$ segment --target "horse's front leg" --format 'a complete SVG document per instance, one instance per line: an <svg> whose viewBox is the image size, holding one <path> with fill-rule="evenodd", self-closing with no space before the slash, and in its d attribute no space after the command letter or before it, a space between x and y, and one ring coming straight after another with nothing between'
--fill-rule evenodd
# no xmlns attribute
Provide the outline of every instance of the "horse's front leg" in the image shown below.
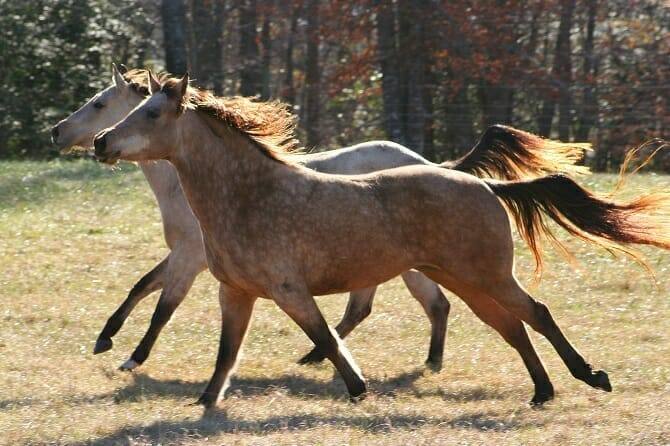
<svg viewBox="0 0 670 446"><path fill-rule="evenodd" d="M313 297L306 288L299 282L292 282L287 280L275 289L271 296L281 309L289 315L303 330L316 346L335 366L345 382L349 393L352 399L362 396L366 391L366 383L357 365L335 331L328 326Z"/></svg>
<svg viewBox="0 0 670 446"><path fill-rule="evenodd" d="M222 314L222 326L219 349L214 373L204 392L195 404L200 404L208 408L213 407L224 394L229 382L229 378L236 363L239 351L248 327L256 297L224 285L220 284L219 298Z"/></svg>
<svg viewBox="0 0 670 446"><path fill-rule="evenodd" d="M129 315L135 307L142 299L163 286L165 273L171 255L169 255L140 279L133 287L124 301L107 321L96 342L93 353L98 354L110 350L113 346L112 337L116 335Z"/></svg>
<svg viewBox="0 0 670 446"><path fill-rule="evenodd" d="M339 336L343 339L350 333L366 318L370 315L375 294L377 287L375 286L351 292L345 312L342 319L335 328ZM298 362L300 364L308 364L321 362L326 358L324 353L315 346L310 352L301 358Z"/></svg>
<svg viewBox="0 0 670 446"><path fill-rule="evenodd" d="M147 331L129 359L120 366L120 370L129 371L143 364L148 357L161 331L169 321L177 308L183 301L193 284L196 277L202 270L201 264L188 255L189 251L180 249L172 250L169 264L164 274L163 290L157 304Z"/></svg>

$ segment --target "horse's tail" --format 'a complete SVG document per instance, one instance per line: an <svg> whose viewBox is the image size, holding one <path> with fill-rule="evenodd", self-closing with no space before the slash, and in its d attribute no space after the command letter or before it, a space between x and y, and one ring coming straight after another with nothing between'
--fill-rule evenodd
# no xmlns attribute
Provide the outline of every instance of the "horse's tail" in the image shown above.
<svg viewBox="0 0 670 446"><path fill-rule="evenodd" d="M579 185L573 180L560 173L531 180L507 182L485 179L486 183L505 205L514 218L520 234L530 247L536 260L537 273L541 272L542 258L540 242L542 234L546 236L567 254L567 250L554 236L544 217L546 215L571 234L589 242L602 246L611 251L619 251L631 256L649 269L639 254L627 245L632 244L652 245L670 250L670 193L653 193L641 196L628 202L619 202L599 197Z"/></svg>
<svg viewBox="0 0 670 446"><path fill-rule="evenodd" d="M493 125L487 129L473 148L465 155L459 159L445 162L441 166L469 173L501 178L509 181L556 173L562 173L573 176L589 173L589 167L575 164L582 160L586 151L590 150L591 146L587 143L564 143L544 138L512 127L501 125Z"/></svg>

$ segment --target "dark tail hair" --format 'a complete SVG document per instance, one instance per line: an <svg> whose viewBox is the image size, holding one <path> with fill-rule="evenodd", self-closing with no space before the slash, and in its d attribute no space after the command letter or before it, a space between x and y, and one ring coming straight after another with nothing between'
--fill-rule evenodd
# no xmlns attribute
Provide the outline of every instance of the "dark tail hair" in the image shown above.
<svg viewBox="0 0 670 446"><path fill-rule="evenodd" d="M565 253L569 255L568 251L555 237L545 221L544 214L548 216L571 234L589 242L602 246L611 251L618 251L629 255L646 267L651 270L638 253L626 245L631 244L640 244L651 245L670 250L670 193L655 193L644 195L628 202L617 202L599 197L579 185L573 180L561 174L556 174L531 180L508 182L489 180L484 181L504 203L514 218L520 234L530 247L536 260L536 273L540 274L542 267L541 236L545 235Z"/></svg>
<svg viewBox="0 0 670 446"><path fill-rule="evenodd" d="M590 143L564 143L548 139L511 127L497 124L488 128L470 152L458 160L442 163L444 167L469 173L501 178L510 181L550 174L561 173L573 176L590 173L588 167L575 164L583 159L585 152L591 149Z"/></svg>

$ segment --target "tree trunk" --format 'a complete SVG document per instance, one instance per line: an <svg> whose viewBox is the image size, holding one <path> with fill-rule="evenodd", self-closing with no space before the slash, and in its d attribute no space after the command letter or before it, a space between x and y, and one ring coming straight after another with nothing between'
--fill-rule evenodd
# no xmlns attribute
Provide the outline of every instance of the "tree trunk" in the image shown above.
<svg viewBox="0 0 670 446"><path fill-rule="evenodd" d="M262 50L262 64L261 68L262 74L262 80L261 99L265 100L269 99L271 95L270 81L271 73L270 75L271 53L270 18L270 12L266 7L261 34Z"/></svg>
<svg viewBox="0 0 670 446"><path fill-rule="evenodd" d="M294 81L294 61L293 57L294 49L294 42L297 31L298 20L300 13L300 6L295 4L291 9L290 27L288 36L285 57L285 81L283 98L287 102L294 105L296 100L296 95Z"/></svg>
<svg viewBox="0 0 670 446"><path fill-rule="evenodd" d="M582 81L584 85L583 96L583 103L581 109L579 126L576 133L576 139L579 141L588 141L589 134L597 119L597 103L594 86L596 82L596 78L595 74L597 69L594 59L594 39L595 23L597 11L597 0L588 0L588 16L586 28L586 34L583 51L584 53Z"/></svg>
<svg viewBox="0 0 670 446"><path fill-rule="evenodd" d="M559 28L559 36L557 48L557 57L556 64L559 81L559 118L558 127L560 140L567 141L570 139L571 117L571 106L572 102L571 95L572 74L571 55L571 41L570 34L572 26L575 4L575 0L562 0L562 7L561 20Z"/></svg>
<svg viewBox="0 0 670 446"><path fill-rule="evenodd" d="M225 0L192 0L192 15L193 31L195 39L192 61L192 68L194 77L201 86L213 89L218 95L222 94L223 80L223 37Z"/></svg>
<svg viewBox="0 0 670 446"><path fill-rule="evenodd" d="M472 147L475 140L474 115L468 94L469 84L466 83L458 89L454 96L445 98L446 134L447 145L449 149L448 158L456 158L463 155Z"/></svg>
<svg viewBox="0 0 670 446"><path fill-rule="evenodd" d="M161 14L162 16L163 28L166 70L171 73L177 75L183 75L188 69L188 59L186 45L186 41L187 37L186 32L185 6L182 0L162 0Z"/></svg>
<svg viewBox="0 0 670 446"><path fill-rule="evenodd" d="M555 112L557 101L559 106L559 139L568 141L570 134L571 108L570 87L572 78L570 33L575 5L575 0L561 0L561 15L552 71L549 86L543 106L539 122L539 132L542 136L549 137L551 132L551 126Z"/></svg>
<svg viewBox="0 0 670 446"><path fill-rule="evenodd" d="M425 65L425 55L422 48L423 26L419 21L414 20L411 26L410 32L411 46L413 50L410 54L414 54L413 60L409 64L407 75L407 98L406 131L405 142L410 148L420 154L424 154L424 137L425 111L424 103Z"/></svg>
<svg viewBox="0 0 670 446"><path fill-rule="evenodd" d="M431 161L436 161L436 153L434 143L434 128L435 124L434 117L434 97L436 89L436 77L433 69L432 58L428 55L426 55L425 72L424 78L423 101L425 108L424 131L423 140L424 138L424 156Z"/></svg>
<svg viewBox="0 0 670 446"><path fill-rule="evenodd" d="M396 40L395 8L392 0L377 0L377 53L382 75L382 89L384 124L386 134L389 139L396 142L404 142L400 116L400 92L399 83L400 83L398 66Z"/></svg>
<svg viewBox="0 0 670 446"><path fill-rule="evenodd" d="M307 137L307 145L314 148L320 144L320 129L319 125L320 115L320 81L319 48L320 39L319 28L320 24L319 17L319 0L307 0L307 7L306 11L307 25L306 33L307 37L306 64L305 83L306 95L305 126Z"/></svg>
<svg viewBox="0 0 670 446"><path fill-rule="evenodd" d="M398 142L404 145L408 145L409 141L408 130L407 126L410 106L410 63L408 63L408 58L414 59L411 39L413 24L412 12L414 8L412 4L411 0L397 0L397 54L396 63L398 67L398 112L400 120L401 138Z"/></svg>
<svg viewBox="0 0 670 446"><path fill-rule="evenodd" d="M240 73L240 94L244 96L254 96L262 93L262 69L260 60L256 26L257 26L257 4L256 0L241 0L239 10L239 30L240 40L239 51L241 68Z"/></svg>
<svg viewBox="0 0 670 446"><path fill-rule="evenodd" d="M513 118L514 90L505 86L495 85L485 81L479 84L478 92L479 100L482 113L482 126L487 127L496 124L510 124Z"/></svg>

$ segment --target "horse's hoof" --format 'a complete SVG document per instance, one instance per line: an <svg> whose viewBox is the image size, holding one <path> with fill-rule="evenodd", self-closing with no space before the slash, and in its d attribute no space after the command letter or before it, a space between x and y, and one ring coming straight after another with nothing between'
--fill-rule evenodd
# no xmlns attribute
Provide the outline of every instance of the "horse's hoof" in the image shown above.
<svg viewBox="0 0 670 446"><path fill-rule="evenodd" d="M554 399L554 394L553 389L549 392L546 391L536 392L529 404L531 407L538 408L542 406L545 403Z"/></svg>
<svg viewBox="0 0 670 446"><path fill-rule="evenodd" d="M350 399L349 397L350 402L355 404L360 402L364 400L367 396L367 394L365 391L355 396L354 395L350 395Z"/></svg>
<svg viewBox="0 0 670 446"><path fill-rule="evenodd" d="M197 401L191 404L191 405L196 406L202 406L206 409L211 409L215 407L216 405L216 398L212 397L211 394L207 393L203 393L198 399Z"/></svg>
<svg viewBox="0 0 670 446"><path fill-rule="evenodd" d="M314 349L298 360L297 363L301 365L315 364L323 362L325 358L318 350Z"/></svg>
<svg viewBox="0 0 670 446"><path fill-rule="evenodd" d="M612 392L612 386L609 379L608 375L604 370L600 370L593 373L590 378L588 384L595 388L598 388L604 391L608 392Z"/></svg>
<svg viewBox="0 0 670 446"><path fill-rule="evenodd" d="M113 342L111 339L107 338L98 338L94 347L93 354L95 355L111 350L113 346Z"/></svg>
<svg viewBox="0 0 670 446"><path fill-rule="evenodd" d="M534 407L538 407L554 398L554 390L553 386L549 381L543 385L536 386L535 390L535 394L529 404Z"/></svg>
<svg viewBox="0 0 670 446"><path fill-rule="evenodd" d="M426 367L432 371L432 372L436 373L441 371L443 366L443 362L442 358L437 358L437 359L429 357L425 362Z"/></svg>
<svg viewBox="0 0 670 446"><path fill-rule="evenodd" d="M349 394L351 402L356 402L361 401L366 398L367 386L366 382L363 378L363 380L357 380L352 387L348 387Z"/></svg>
<svg viewBox="0 0 670 446"><path fill-rule="evenodd" d="M132 359L129 359L123 363L119 368L119 370L124 371L131 371L140 366L142 364L140 364Z"/></svg>

